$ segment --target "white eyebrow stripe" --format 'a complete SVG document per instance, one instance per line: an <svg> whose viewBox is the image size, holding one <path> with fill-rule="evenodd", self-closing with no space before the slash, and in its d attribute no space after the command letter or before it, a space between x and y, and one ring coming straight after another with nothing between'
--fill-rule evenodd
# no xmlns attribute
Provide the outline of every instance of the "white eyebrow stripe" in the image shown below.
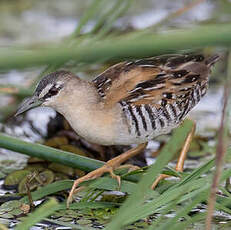
<svg viewBox="0 0 231 230"><path fill-rule="evenodd" d="M41 98L45 96L53 86L53 84L48 84L41 92L39 96L39 98Z"/></svg>
<svg viewBox="0 0 231 230"><path fill-rule="evenodd" d="M58 88L63 85L63 82L62 81L58 81L58 83L57 81L55 87Z"/></svg>

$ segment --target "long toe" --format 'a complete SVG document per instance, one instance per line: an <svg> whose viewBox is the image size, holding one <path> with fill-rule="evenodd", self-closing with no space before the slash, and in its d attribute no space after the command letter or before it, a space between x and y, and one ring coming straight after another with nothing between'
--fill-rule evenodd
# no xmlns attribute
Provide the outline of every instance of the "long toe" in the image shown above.
<svg viewBox="0 0 231 230"><path fill-rule="evenodd" d="M114 174L113 169L113 167L109 166L106 164L100 168L97 169L78 179L74 181L74 183L68 197L67 202L67 208L72 203L73 199L73 195L80 191L82 187L78 187L80 184L86 181L87 181L98 178L99 177L105 173L110 173L110 175L118 181L120 187L120 177Z"/></svg>
<svg viewBox="0 0 231 230"><path fill-rule="evenodd" d="M169 177L169 176L165 174L160 174L162 175L159 175L153 183L151 187L152 190L154 190L161 180L165 179L165 178Z"/></svg>

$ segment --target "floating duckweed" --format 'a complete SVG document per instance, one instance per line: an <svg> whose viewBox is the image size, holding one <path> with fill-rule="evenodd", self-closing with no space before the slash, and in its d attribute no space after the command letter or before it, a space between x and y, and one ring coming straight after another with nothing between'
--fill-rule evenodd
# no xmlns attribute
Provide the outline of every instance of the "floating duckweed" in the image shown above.
<svg viewBox="0 0 231 230"><path fill-rule="evenodd" d="M3 203L0 207L0 212L1 218L13 218L15 216L21 215L23 212L20 208L22 204L21 202L17 200L12 200L14 201L10 201Z"/></svg>
<svg viewBox="0 0 231 230"><path fill-rule="evenodd" d="M77 220L77 223L80 225L88 225L92 223L92 221L88 219L79 219L81 220Z"/></svg>

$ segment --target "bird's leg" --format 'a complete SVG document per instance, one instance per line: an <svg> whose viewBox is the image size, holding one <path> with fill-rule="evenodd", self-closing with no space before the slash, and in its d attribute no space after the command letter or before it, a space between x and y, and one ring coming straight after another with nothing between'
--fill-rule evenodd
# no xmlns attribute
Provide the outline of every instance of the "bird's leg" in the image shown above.
<svg viewBox="0 0 231 230"><path fill-rule="evenodd" d="M78 190L79 189L78 187L82 182L94 179L99 177L105 173L110 173L111 177L117 180L120 187L121 182L120 177L120 176L114 174L114 170L120 166L120 164L121 164L129 159L134 156L138 154L143 150L144 150L147 144L148 143L143 143L145 144L141 144L134 148L129 150L126 152L106 162L105 165L100 168L97 169L78 179L74 181L74 183L68 197L67 202L67 207L69 207L69 204L72 202L73 196Z"/></svg>
<svg viewBox="0 0 231 230"><path fill-rule="evenodd" d="M183 172L184 162L191 143L195 132L195 123L194 123L192 128L187 136L187 137L181 150L180 155L177 162L176 167L176 171L181 172ZM160 174L154 182L151 187L152 189L156 189L155 188L161 180L166 178L170 176L165 174L164 174Z"/></svg>

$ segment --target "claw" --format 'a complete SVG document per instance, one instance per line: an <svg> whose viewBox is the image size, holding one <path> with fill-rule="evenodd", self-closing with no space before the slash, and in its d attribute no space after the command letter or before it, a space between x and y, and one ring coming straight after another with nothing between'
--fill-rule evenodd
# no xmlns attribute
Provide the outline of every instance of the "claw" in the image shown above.
<svg viewBox="0 0 231 230"><path fill-rule="evenodd" d="M66 202L67 209L69 209L71 202L72 204L73 199L73 195L70 193L67 199L67 204Z"/></svg>
<svg viewBox="0 0 231 230"><path fill-rule="evenodd" d="M67 202L67 207L68 209L73 200L73 195L82 189L83 187L76 188L82 183L82 182L98 178L99 177L105 173L110 173L111 177L116 179L118 182L120 188L120 177L114 174L113 169L113 167L106 164L104 166L95 170L80 178L74 181L74 183L68 197Z"/></svg>
<svg viewBox="0 0 231 230"><path fill-rule="evenodd" d="M112 178L117 180L119 189L120 189L121 185L121 177L115 174L112 167L111 169L110 167L109 172Z"/></svg>
<svg viewBox="0 0 231 230"><path fill-rule="evenodd" d="M157 177L157 178L153 183L151 187L152 190L154 190L161 180L165 179L165 178L169 177L169 176L165 174L162 174Z"/></svg>
<svg viewBox="0 0 231 230"><path fill-rule="evenodd" d="M67 201L67 207L68 209L73 200L73 195L77 193L86 187L84 186L82 186L76 189L74 189L73 193L71 189L71 193L70 191ZM72 189L74 186L73 184L73 186Z"/></svg>

